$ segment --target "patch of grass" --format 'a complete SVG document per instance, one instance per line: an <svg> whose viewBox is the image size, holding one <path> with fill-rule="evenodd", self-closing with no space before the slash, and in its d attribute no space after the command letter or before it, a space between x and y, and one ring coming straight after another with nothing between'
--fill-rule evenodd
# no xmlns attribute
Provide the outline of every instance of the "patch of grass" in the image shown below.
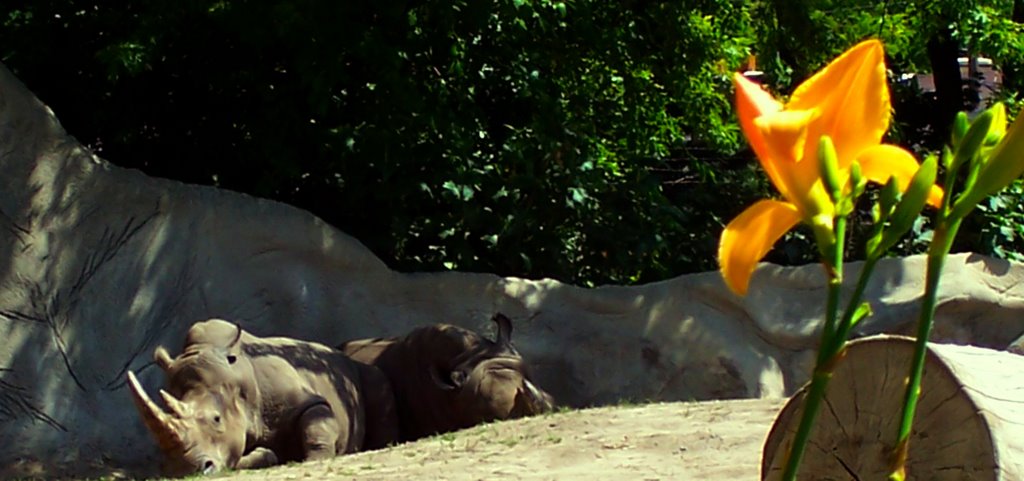
<svg viewBox="0 0 1024 481"><path fill-rule="evenodd" d="M553 434L549 434L547 437L547 441L552 444L557 444L561 442L562 438Z"/></svg>
<svg viewBox="0 0 1024 481"><path fill-rule="evenodd" d="M480 441L480 437L473 437L471 438L467 438L463 447L466 452L471 452L475 451L475 450L478 445Z"/></svg>
<svg viewBox="0 0 1024 481"><path fill-rule="evenodd" d="M494 440L497 443L508 447L512 447L522 442L540 438L540 433L534 432L529 432L525 433L519 434L508 438ZM554 443L561 442L561 438L550 433L546 438L548 442Z"/></svg>
<svg viewBox="0 0 1024 481"><path fill-rule="evenodd" d="M619 407L635 407L639 405L639 401L638 403L637 400L630 398L620 398L615 405Z"/></svg>
<svg viewBox="0 0 1024 481"><path fill-rule="evenodd" d="M336 474L342 476L354 476L358 475L358 471L347 466L346 466L334 472L335 471L328 471L328 474Z"/></svg>
<svg viewBox="0 0 1024 481"><path fill-rule="evenodd" d="M620 398L616 404L616 406L621 407L637 407L651 404L659 402L650 398L641 399L629 398Z"/></svg>
<svg viewBox="0 0 1024 481"><path fill-rule="evenodd" d="M128 479L144 479L142 478L134 478L122 476L114 475L104 476L93 478L91 477L81 478L80 481L124 481ZM191 476L184 478L177 478L178 480L183 479L192 479L200 477L201 475ZM152 478L162 481L171 481L171 478ZM35 478L10 478L13 479L37 479ZM210 477L206 477L206 479L215 479Z"/></svg>
<svg viewBox="0 0 1024 481"><path fill-rule="evenodd" d="M470 434L485 436L497 436L499 432L496 426L492 423L487 423L474 427L470 432Z"/></svg>
<svg viewBox="0 0 1024 481"><path fill-rule="evenodd" d="M553 410L543 413L542 416L547 417L557 414L565 413L570 412L576 410L571 407L562 405L556 406Z"/></svg>
<svg viewBox="0 0 1024 481"><path fill-rule="evenodd" d="M452 443L456 440L456 433L454 432L448 432L437 436L438 439L443 442Z"/></svg>

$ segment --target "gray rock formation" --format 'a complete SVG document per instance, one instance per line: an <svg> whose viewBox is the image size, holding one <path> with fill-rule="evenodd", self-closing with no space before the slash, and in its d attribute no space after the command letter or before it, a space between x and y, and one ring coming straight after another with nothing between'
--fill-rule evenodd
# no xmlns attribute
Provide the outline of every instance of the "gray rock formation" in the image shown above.
<svg viewBox="0 0 1024 481"><path fill-rule="evenodd" d="M137 416L124 382L128 368L136 371L150 390L162 384L162 374L151 365L151 352L160 343L176 351L190 323L215 316L235 320L257 335L283 335L334 343L353 338L400 334L424 323L447 322L490 333L490 315L499 310L515 320L517 346L535 366L536 380L562 403L579 407L625 400L688 400L785 396L806 380L823 306L823 275L817 265L789 269L765 264L755 274L748 298L732 296L716 272L684 276L643 286L585 289L549 280L529 280L470 273L400 273L391 270L359 242L300 209L246 195L150 177L102 161L62 130L54 114L0 65L0 319L0 439L8 440L0 454L0 476L108 472L119 468L144 473L156 466L157 450ZM1024 267L973 255L957 255L949 259L934 339L1003 349L1024 332ZM882 261L868 295L876 314L861 325L859 333L911 333L924 277L922 257Z"/></svg>

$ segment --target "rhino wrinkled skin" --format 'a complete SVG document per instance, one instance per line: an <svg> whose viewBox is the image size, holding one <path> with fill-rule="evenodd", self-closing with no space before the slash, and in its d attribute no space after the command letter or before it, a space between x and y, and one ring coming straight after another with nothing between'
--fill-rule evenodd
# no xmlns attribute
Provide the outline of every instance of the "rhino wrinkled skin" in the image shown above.
<svg viewBox="0 0 1024 481"><path fill-rule="evenodd" d="M390 380L395 395L401 441L409 441L435 434L453 431L496 420L517 418L553 410L554 402L551 396L537 387L530 378L528 367L511 342L512 324L507 317L499 313L491 319L498 325L497 339L493 342L473 332L453 325L439 324L421 327L402 337L355 340L344 343L338 347L353 359L379 368Z"/></svg>
<svg viewBox="0 0 1024 481"><path fill-rule="evenodd" d="M280 463L330 457L339 454L383 447L397 440L397 422L393 394L387 378L376 368L353 361L342 353L321 344L279 337L258 338L225 320L214 319L194 324L188 332L182 353L173 359L162 346L154 351L155 362L165 372L167 390L159 392L170 412L165 412L148 397L132 372L128 374L132 394L144 422L157 441L165 457L164 472L173 476L215 472L225 469L257 468Z"/></svg>

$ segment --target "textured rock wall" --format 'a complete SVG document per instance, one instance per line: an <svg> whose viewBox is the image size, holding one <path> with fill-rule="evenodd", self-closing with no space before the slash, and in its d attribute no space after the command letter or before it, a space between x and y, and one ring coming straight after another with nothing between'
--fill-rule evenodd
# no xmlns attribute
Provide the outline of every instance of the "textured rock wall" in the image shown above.
<svg viewBox="0 0 1024 481"><path fill-rule="evenodd" d="M11 440L0 453L0 475L90 473L155 466L156 450L136 415L124 383L126 370L135 370L150 390L162 384L161 373L151 364L151 352L160 343L176 350L191 322L212 317L232 318L257 335L285 335L333 344L352 338L398 334L424 323L447 322L491 333L490 316L498 310L514 318L516 345L534 363L537 380L561 402L577 407L624 400L685 400L784 396L807 378L823 304L823 277L817 265L786 269L766 264L756 273L748 298L733 297L716 273L689 275L643 286L584 289L549 280L527 280L472 273L400 273L392 271L359 242L297 208L232 192L149 177L102 161L62 130L54 114L0 65L0 439ZM940 301L936 339L1004 348L1024 332L1022 266L976 256L958 255L949 261ZM876 314L861 325L859 333L911 332L923 279L922 257L882 261L868 294Z"/></svg>

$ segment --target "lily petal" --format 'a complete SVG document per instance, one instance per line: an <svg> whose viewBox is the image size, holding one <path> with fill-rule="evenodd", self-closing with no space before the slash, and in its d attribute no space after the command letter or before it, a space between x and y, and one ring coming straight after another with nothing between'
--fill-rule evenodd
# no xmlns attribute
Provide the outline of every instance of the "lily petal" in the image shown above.
<svg viewBox="0 0 1024 481"><path fill-rule="evenodd" d="M818 117L818 110L812 109L800 111L785 111L764 115L754 120L754 124L765 140L765 146L768 155L758 158L765 170L772 168L777 171L777 177L772 179L776 187L786 200L795 205L806 219L825 213L831 215L833 209L832 202L822 185L817 159L805 159L805 152L809 150L806 145L812 141L817 145L817 140L808 138L808 126Z"/></svg>
<svg viewBox="0 0 1024 481"><path fill-rule="evenodd" d="M823 135L831 136L836 147L841 168L847 168L858 152L880 142L889 125L890 115L890 99L886 77L883 46L878 40L868 40L854 46L799 86L794 92L785 108L791 110L819 109L822 117L809 129L809 137L815 139ZM816 145L811 144L809 150L815 149Z"/></svg>
<svg viewBox="0 0 1024 481"><path fill-rule="evenodd" d="M738 295L745 295L748 287L750 278L756 265L767 253L778 239L796 225L802 219L798 209L790 203L773 200L761 200L746 209L726 226L721 236L718 255L721 272L729 288Z"/></svg>
<svg viewBox="0 0 1024 481"><path fill-rule="evenodd" d="M736 90L736 100L737 114L741 128L751 147L758 159L765 159L769 155L765 140L758 128L755 127L755 120L763 115L781 111L783 107L781 103L776 100L758 84L737 73L733 76ZM775 186L782 184L780 173L773 165L766 165L762 161L762 166Z"/></svg>
<svg viewBox="0 0 1024 481"><path fill-rule="evenodd" d="M783 162L795 163L802 160L807 138L807 129L810 122L815 116L815 110L782 111L764 115L754 119L754 125L764 140L767 156L766 163L777 164ZM790 169L796 166L786 166L782 169Z"/></svg>
<svg viewBox="0 0 1024 481"><path fill-rule="evenodd" d="M892 177L896 178L897 186L901 192L906 190L910 181L917 172L919 165L912 153L898 146L886 144L882 144L867 148L856 158L861 167L863 176L873 182L884 185ZM931 189L927 202L934 207L941 206L943 194L942 188L934 184Z"/></svg>

